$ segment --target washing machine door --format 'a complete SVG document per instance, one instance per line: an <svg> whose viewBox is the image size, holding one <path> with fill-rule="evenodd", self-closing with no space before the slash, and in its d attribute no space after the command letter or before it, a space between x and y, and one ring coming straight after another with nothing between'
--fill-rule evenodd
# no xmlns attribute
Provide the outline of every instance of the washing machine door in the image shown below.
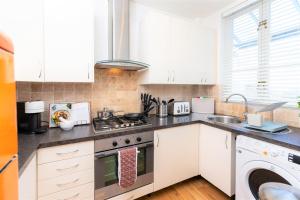
<svg viewBox="0 0 300 200"><path fill-rule="evenodd" d="M245 194L245 196L249 197L249 200L258 200L259 198L258 194L260 186L265 183L270 182L284 183L298 188L300 187L297 179L292 174L288 172L284 169L274 164L270 163L266 161L260 161L256 160L258 161L251 161L242 166L239 176L244 178L242 180L241 187L242 191L241 192Z"/></svg>

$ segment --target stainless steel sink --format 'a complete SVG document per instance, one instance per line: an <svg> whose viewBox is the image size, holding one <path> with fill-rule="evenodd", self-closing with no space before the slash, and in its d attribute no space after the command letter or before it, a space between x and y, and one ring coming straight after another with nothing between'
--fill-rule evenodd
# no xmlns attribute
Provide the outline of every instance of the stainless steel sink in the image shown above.
<svg viewBox="0 0 300 200"><path fill-rule="evenodd" d="M242 121L237 117L230 116L220 115L212 115L214 116L209 116L208 119L215 122L226 124L240 124Z"/></svg>

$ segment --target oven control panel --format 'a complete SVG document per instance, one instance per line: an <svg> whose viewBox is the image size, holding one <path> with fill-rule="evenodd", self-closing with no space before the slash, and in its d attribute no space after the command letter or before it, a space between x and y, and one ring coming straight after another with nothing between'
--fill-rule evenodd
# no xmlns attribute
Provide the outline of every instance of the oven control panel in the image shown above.
<svg viewBox="0 0 300 200"><path fill-rule="evenodd" d="M134 133L136 134L123 135L115 137L107 138L105 139L95 140L95 152L104 151L105 151L118 148L123 148L127 146L137 145L141 143L153 142L154 138L154 132L152 131L146 131L148 132Z"/></svg>

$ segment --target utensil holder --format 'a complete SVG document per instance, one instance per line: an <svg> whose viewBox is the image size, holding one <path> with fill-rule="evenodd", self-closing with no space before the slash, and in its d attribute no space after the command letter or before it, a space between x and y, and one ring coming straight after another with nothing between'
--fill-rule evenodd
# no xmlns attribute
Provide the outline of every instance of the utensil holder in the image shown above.
<svg viewBox="0 0 300 200"><path fill-rule="evenodd" d="M168 105L160 104L162 105L158 105L157 107L156 114L158 117L164 118L162 117L167 117L168 115Z"/></svg>

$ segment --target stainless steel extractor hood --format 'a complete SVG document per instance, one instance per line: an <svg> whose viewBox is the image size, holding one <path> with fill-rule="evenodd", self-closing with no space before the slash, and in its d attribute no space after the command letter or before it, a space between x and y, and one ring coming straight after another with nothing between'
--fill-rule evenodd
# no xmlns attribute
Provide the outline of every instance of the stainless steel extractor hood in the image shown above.
<svg viewBox="0 0 300 200"><path fill-rule="evenodd" d="M108 60L101 60L97 61L95 67L98 68L118 68L126 70L139 70L146 69L150 66L148 64L141 62L128 59L130 58L129 51L129 0L108 0Z"/></svg>

